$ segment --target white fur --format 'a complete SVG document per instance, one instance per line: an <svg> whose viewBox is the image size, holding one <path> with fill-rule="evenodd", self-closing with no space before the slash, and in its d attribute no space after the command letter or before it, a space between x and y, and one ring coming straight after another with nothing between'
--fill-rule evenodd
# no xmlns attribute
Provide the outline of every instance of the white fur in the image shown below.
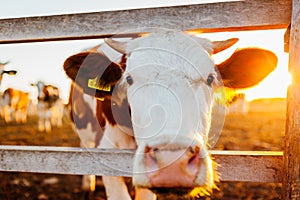
<svg viewBox="0 0 300 200"><path fill-rule="evenodd" d="M124 132L117 126L113 126L109 124L107 124L105 130L104 135L99 146L99 148L114 148L135 149L136 145L134 140L132 136ZM106 191L106 195L108 199L109 200L115 200L122 199L127 200L131 199L129 194L125 183L123 179L123 177L115 177L103 176L102 178Z"/></svg>
<svg viewBox="0 0 300 200"><path fill-rule="evenodd" d="M92 129L92 125L90 122L85 129L77 129L74 123L72 126L73 130L77 133L80 139L80 147L85 148L95 148L95 144L96 142L95 138L97 133L96 131ZM82 180L82 184L81 188L85 191L94 191L96 186L96 176L94 175L83 175ZM91 109L90 109L93 113L94 117L96 117L96 99L88 95L84 94L83 95L84 102L88 104Z"/></svg>
<svg viewBox="0 0 300 200"><path fill-rule="evenodd" d="M39 101L37 105L38 115L38 131L40 132L44 132L44 131L48 133L51 132L51 124L50 120L51 116L51 112L48 108L47 103L43 102L44 101Z"/></svg>
<svg viewBox="0 0 300 200"><path fill-rule="evenodd" d="M134 162L134 172L145 172L143 165L143 153L146 146L152 146L168 144L175 144L173 148L183 149L193 144L201 147L201 152L199 156L203 159L204 164L198 175L197 179L196 186L212 186L213 182L211 177L213 177L211 162L203 140L207 135L210 128L211 109L213 98L213 88L206 84L207 77L212 74L217 82L217 76L214 63L210 57L211 49L212 44L209 41L180 33L171 31L156 34L134 40L128 43L127 54L127 67L123 77L131 76L134 83L130 86L123 79L120 84L120 88L125 89L131 109L133 126L135 137L138 147ZM133 177L134 185L144 187L151 186L145 174L137 173ZM118 90L118 94L122 93Z"/></svg>
<svg viewBox="0 0 300 200"><path fill-rule="evenodd" d="M95 146L95 143L96 131L93 131L91 122L89 123L86 129L81 129L77 130L74 126L74 130L76 131L80 138L81 142L81 147L92 148L96 147ZM83 95L84 102L88 104L91 109L90 109L93 113L93 115L96 119L96 99L88 95L84 94Z"/></svg>
<svg viewBox="0 0 300 200"><path fill-rule="evenodd" d="M176 32L171 31L155 34L130 41L127 46L127 57L126 70L113 97L115 102L121 102L123 98L127 97L131 108L132 120L135 139L138 147L133 166L133 181L136 186L145 187L152 187L145 173L143 155L146 146L168 145L168 148L181 149L187 148L190 145L196 145L201 147L200 158L202 159L203 165L199 171L196 181L195 186L213 187L214 181L214 177L211 158L209 157L204 138L206 138L210 128L211 110L213 99L213 88L206 84L207 76L212 75L216 78L214 85L218 85L214 62L210 57L212 50L212 45L208 40L202 39ZM113 130L110 126L105 132L105 137L101 143L100 148L127 148L130 146L126 139L120 137L120 130ZM114 196L113 192L125 195L121 199L128 199L127 191L124 187L124 183L122 178L116 178L104 177L104 183L109 199L118 199L120 196ZM131 76L133 80L133 84L129 86L126 82L126 76ZM156 198L151 193L140 198ZM121 188L117 191L114 189Z"/></svg>
<svg viewBox="0 0 300 200"><path fill-rule="evenodd" d="M92 128L91 124L88 124L86 129L83 129L77 130L74 124L72 127L73 127L73 130L77 131L78 134L80 138L80 147L85 148L94 148L95 146L95 140L96 132L92 130ZM83 175L82 180L82 189L85 191L94 191L96 186L96 176L94 175Z"/></svg>
<svg viewBox="0 0 300 200"><path fill-rule="evenodd" d="M134 138L132 137L132 133L128 132L127 133L128 129L120 126L112 126L109 124L107 124L104 134L103 138L100 143L99 148L109 148L132 149L136 149L136 144ZM123 177L117 177L103 176L102 178L106 191L106 195L108 200L120 200L118 199L126 200L130 200L131 198L128 192L128 190ZM155 200L156 198L154 194L150 190L141 188L136 188L135 200Z"/></svg>
<svg viewBox="0 0 300 200"><path fill-rule="evenodd" d="M41 133L42 132L44 131L48 133L51 132L52 128L55 127L62 127L62 121L64 109L62 101L60 99L50 108L48 108L48 104L47 102L39 101L37 105L38 119L38 129Z"/></svg>

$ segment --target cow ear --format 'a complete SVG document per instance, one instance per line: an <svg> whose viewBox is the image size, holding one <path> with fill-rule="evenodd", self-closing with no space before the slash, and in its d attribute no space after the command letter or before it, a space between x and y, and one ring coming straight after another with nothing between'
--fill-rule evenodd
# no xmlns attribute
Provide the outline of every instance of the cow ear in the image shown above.
<svg viewBox="0 0 300 200"><path fill-rule="evenodd" d="M242 89L251 87L257 84L261 81L271 72L276 68L277 62L277 57L273 52L266 50L258 48L245 48L243 49L238 49L231 57L220 64L217 65L217 69L218 69L222 78L224 86L235 89Z"/></svg>
<svg viewBox="0 0 300 200"><path fill-rule="evenodd" d="M64 63L64 69L68 77L70 77L76 84L82 88L84 92L90 95L94 96L98 98L102 98L112 94L112 89L122 76L123 70L118 64L111 61L104 55L100 53L83 52L72 56L67 59Z"/></svg>

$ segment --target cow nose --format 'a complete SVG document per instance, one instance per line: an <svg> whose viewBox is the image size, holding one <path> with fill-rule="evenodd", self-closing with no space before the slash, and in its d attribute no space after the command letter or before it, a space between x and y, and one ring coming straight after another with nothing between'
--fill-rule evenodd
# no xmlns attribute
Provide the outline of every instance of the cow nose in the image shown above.
<svg viewBox="0 0 300 200"><path fill-rule="evenodd" d="M199 154L200 148L198 147L189 147L185 149L176 150L172 149L170 150L166 149L162 149L155 147L146 147L144 157L145 155L144 163L145 167L150 183L153 188L160 187L193 187L195 180L200 169L201 161Z"/></svg>

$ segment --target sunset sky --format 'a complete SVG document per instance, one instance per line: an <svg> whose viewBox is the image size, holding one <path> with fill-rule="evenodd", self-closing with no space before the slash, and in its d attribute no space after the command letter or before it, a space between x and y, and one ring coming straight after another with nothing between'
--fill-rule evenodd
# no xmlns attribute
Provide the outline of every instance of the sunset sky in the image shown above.
<svg viewBox="0 0 300 200"><path fill-rule="evenodd" d="M18 70L18 74L14 77L5 76L0 89L2 91L8 87L12 87L30 92L35 95L36 89L29 86L30 83L42 80L49 84L57 85L62 90L62 98L67 100L70 82L62 70L62 64L67 57L80 51L88 47L101 43L101 40L82 40L80 41L71 41L49 42L21 44L0 44L0 62L11 61L7 66L8 69L14 69ZM279 60L277 68L269 77L256 87L246 91L246 99L251 100L256 98L285 97L286 93L286 88L289 82L288 67L288 54L283 52L283 40L284 30L271 30L267 31L256 31L232 32L208 34L204 34L201 36L214 40L226 39L236 37L240 38L239 42L229 49L221 53L217 54L214 58L216 62L220 62L230 55L237 48L249 46L257 46L271 50L278 56ZM83 1L79 0L66 1L68 0L53 1L47 0L42 1L38 0L29 0L25 1L13 0L0 0L0 18L5 18L62 14L81 12L127 9L139 7L149 7L164 6L210 2L212 1L191 0L185 1L181 0L171 0L163 1L163 5L160 0L144 1L133 0L131 1L109 0L111 1L87 0Z"/></svg>

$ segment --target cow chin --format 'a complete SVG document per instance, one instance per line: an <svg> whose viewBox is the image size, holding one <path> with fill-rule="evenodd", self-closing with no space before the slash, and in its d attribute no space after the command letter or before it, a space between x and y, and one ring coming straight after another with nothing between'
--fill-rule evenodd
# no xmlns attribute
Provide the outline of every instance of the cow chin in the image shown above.
<svg viewBox="0 0 300 200"><path fill-rule="evenodd" d="M218 180L218 176L216 170L216 165L207 152L204 157L203 153L199 153L199 167L197 170L196 176L192 179L192 182L188 181L183 181L181 186L181 183L176 183L176 181L180 180L184 180L184 177L178 177L172 178L172 176L179 176L176 170L172 171L169 175L164 174L164 169L157 169L163 171L156 173L168 180L163 183L161 181L155 183L150 177L151 172L149 172L149 168L145 167L145 160L144 151L139 151L140 147L135 156L133 168L133 182L134 186L143 188L147 188L151 190L159 196L163 196L168 198L174 195L178 195L187 197L191 197L206 196L210 195L213 189L216 188L215 182L219 181ZM159 181L161 178L159 176ZM173 184L174 181L176 184Z"/></svg>

